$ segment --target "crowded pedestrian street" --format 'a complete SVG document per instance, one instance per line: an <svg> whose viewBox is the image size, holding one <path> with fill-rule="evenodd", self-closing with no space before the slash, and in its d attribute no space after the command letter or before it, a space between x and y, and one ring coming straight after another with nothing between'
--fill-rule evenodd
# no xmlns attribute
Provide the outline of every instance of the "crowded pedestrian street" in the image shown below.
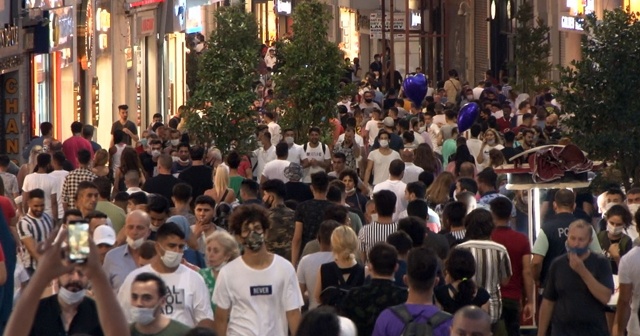
<svg viewBox="0 0 640 336"><path fill-rule="evenodd" d="M27 0L0 6L0 19L6 23L0 35L1 130L0 139L0 331L1 335L182 336L640 336L640 203L639 104L640 62L635 51L640 48L640 1L632 0L406 0L230 0Z"/></svg>

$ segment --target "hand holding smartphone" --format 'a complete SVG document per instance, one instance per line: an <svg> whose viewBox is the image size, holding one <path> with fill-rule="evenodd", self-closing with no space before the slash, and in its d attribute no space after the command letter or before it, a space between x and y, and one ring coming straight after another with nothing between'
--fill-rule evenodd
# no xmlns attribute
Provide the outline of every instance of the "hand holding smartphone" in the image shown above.
<svg viewBox="0 0 640 336"><path fill-rule="evenodd" d="M80 220L76 221L73 221L68 224L68 232L67 241L69 250L68 251L68 256L70 261L76 263L84 263L86 262L90 252L89 237L89 223L85 220Z"/></svg>

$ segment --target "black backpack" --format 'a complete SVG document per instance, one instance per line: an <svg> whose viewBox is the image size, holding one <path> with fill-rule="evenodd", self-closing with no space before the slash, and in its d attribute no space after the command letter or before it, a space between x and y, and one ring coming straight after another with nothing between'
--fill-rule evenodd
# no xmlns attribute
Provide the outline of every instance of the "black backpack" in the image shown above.
<svg viewBox="0 0 640 336"><path fill-rule="evenodd" d="M341 312L343 302L349 291L353 286L347 283L342 275L341 271L334 262L327 267L331 267L331 271L336 277L338 281L338 286L329 286L323 290L320 295L321 300L323 306L330 306L335 308L339 312ZM363 283L360 279L360 275L352 274L353 278L353 283Z"/></svg>
<svg viewBox="0 0 640 336"><path fill-rule="evenodd" d="M399 336L430 336L434 334L433 331L442 324L452 319L452 315L443 311L439 311L425 321L420 322L416 322L414 318L403 303L390 308L393 313L402 320L405 326L401 335Z"/></svg>

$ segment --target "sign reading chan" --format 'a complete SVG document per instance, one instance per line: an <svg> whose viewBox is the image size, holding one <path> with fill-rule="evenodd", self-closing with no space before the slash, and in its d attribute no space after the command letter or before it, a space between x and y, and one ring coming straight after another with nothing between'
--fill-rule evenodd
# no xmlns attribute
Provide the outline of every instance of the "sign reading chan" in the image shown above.
<svg viewBox="0 0 640 336"><path fill-rule="evenodd" d="M18 72L14 71L1 76L2 88L2 102L3 110L1 111L3 115L5 132L1 135L2 139L2 145L0 148L13 159L17 159L20 152L19 140L20 130L18 126L18 119L20 115L19 110L19 89Z"/></svg>

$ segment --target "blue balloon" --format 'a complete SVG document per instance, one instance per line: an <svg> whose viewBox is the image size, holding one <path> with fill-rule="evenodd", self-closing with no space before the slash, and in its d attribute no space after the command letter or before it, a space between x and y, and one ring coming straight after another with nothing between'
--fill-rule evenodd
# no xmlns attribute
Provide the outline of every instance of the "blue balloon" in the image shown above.
<svg viewBox="0 0 640 336"><path fill-rule="evenodd" d="M403 88L405 96L409 98L413 102L416 107L420 108L425 97L427 93L427 87L428 81L424 75L425 74L417 74L415 75L406 77L403 83Z"/></svg>
<svg viewBox="0 0 640 336"><path fill-rule="evenodd" d="M460 110L458 114L458 119L457 123L459 134L469 129L475 122L479 116L480 108L478 104L474 102L471 102L464 105Z"/></svg>

